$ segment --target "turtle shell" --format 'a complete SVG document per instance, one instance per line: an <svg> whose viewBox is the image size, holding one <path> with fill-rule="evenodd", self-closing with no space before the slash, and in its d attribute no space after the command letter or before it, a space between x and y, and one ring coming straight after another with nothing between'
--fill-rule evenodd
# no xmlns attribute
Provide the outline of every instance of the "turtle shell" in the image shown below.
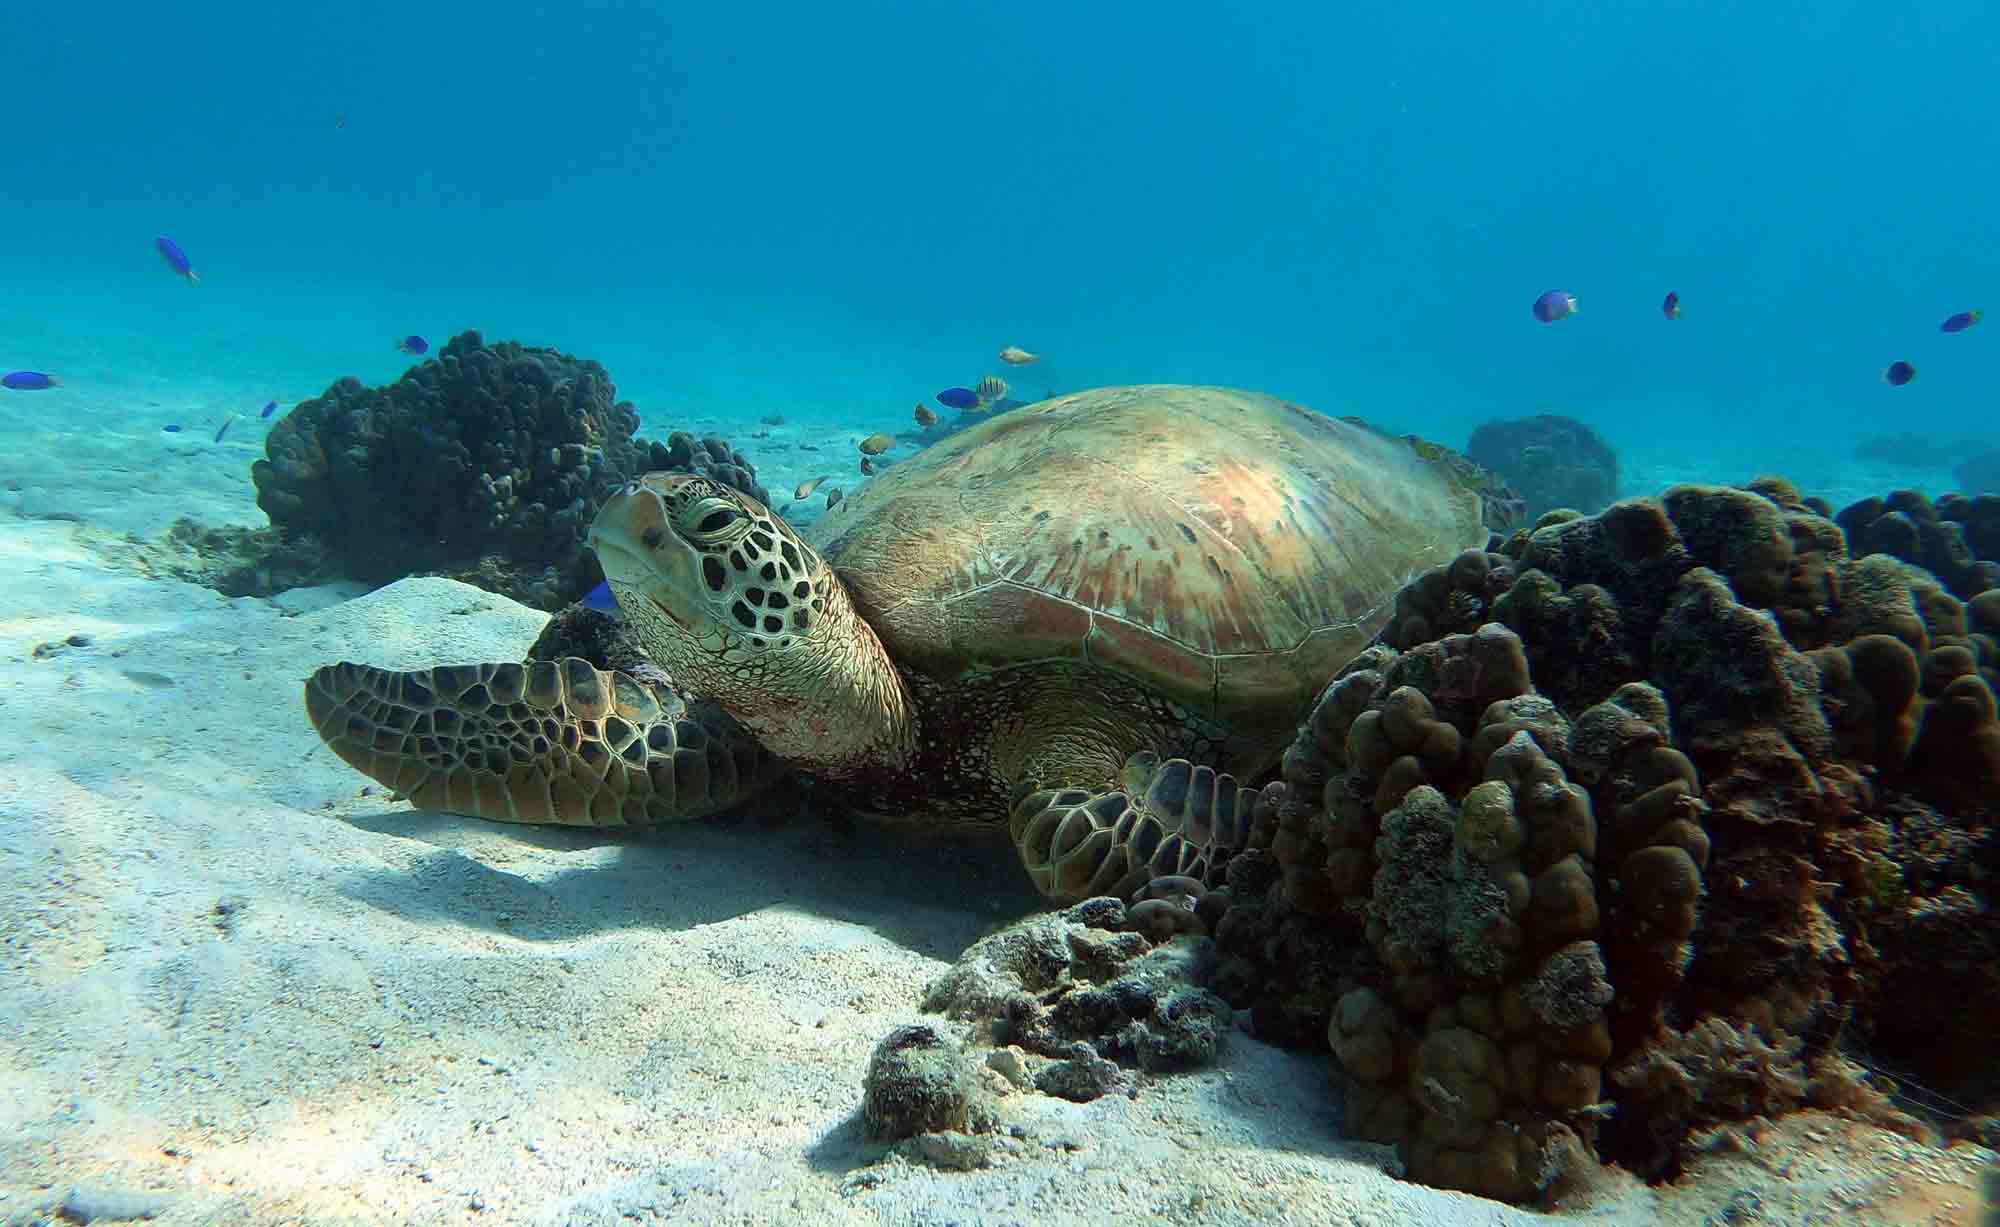
<svg viewBox="0 0 2000 1227"><path fill-rule="evenodd" d="M981 421L884 470L815 524L807 535L842 579L895 660L940 678L1037 661L1079 660L1121 671L1179 704L1246 734L1284 734L1334 672L1370 641L1388 617L1397 589L1416 574L1488 539L1481 493L1453 454L1261 394L1211 387L1148 385L1097 389L1038 402Z"/></svg>

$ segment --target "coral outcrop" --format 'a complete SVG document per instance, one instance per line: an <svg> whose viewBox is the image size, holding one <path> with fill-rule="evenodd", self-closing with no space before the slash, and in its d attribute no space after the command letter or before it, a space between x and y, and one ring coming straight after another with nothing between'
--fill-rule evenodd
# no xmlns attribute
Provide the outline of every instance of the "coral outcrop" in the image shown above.
<svg viewBox="0 0 2000 1227"><path fill-rule="evenodd" d="M1586 424L1563 415L1543 414L1520 419L1487 422L1475 429L1464 452L1472 461L1500 475L1526 500L1528 517L1537 517L1552 509L1567 508L1586 513L1598 511L1618 496L1619 463L1611 447Z"/></svg>
<svg viewBox="0 0 2000 1227"><path fill-rule="evenodd" d="M2000 495L1945 495L1934 504L1917 491L1899 489L1882 498L1868 498L1846 507L1835 517L1846 536L1850 552L1857 557L1877 553L1890 555L1930 572L1952 593L1964 600L2000 586Z"/></svg>
<svg viewBox="0 0 2000 1227"><path fill-rule="evenodd" d="M1582 1161L1614 1161L1651 1178L1672 1175L1693 1132L1717 1122L1811 1103L1893 1117L1846 1059L1855 1051L1976 1105L1996 1094L1987 1022L2000 992L2000 926L1991 899L2000 799L2000 722L1994 700L2000 596L1961 601L1929 572L1883 554L1856 557L1841 526L1780 479L1741 487L1684 486L1589 515L1553 513L1489 551L1471 551L1407 585L1380 637L1327 686L1284 759L1282 780L1248 850L1232 861L1213 984L1268 1037L1291 1043L1319 1028L1345 1071L1350 1128L1403 1149L1414 1180L1531 1202Z"/></svg>
<svg viewBox="0 0 2000 1227"><path fill-rule="evenodd" d="M265 457L252 466L259 501L281 540L311 538L325 549L334 577L381 583L411 574L438 573L475 583L547 610L579 597L602 578L584 540L592 515L610 491L638 474L662 468L702 472L768 502L748 461L720 438L699 439L677 431L665 444L634 438L639 418L630 403L619 401L607 372L598 363L510 341L488 342L469 330L387 386L372 389L349 377L296 407L268 434Z"/></svg>
<svg viewBox="0 0 2000 1227"><path fill-rule="evenodd" d="M1954 455L1962 453L1962 446L1929 430L1905 430L1863 437L1856 445L1854 455L1859 459L1918 469L1950 469Z"/></svg>

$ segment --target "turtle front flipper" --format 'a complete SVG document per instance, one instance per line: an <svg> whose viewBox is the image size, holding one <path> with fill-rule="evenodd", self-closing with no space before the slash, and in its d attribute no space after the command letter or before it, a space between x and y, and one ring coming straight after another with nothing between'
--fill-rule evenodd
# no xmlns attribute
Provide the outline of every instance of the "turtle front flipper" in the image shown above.
<svg viewBox="0 0 2000 1227"><path fill-rule="evenodd" d="M726 808L765 786L783 770L748 732L717 709L695 709L673 689L597 668L577 656L555 661L468 665L398 672L345 662L320 668L304 683L306 711L320 737L349 765L407 797L417 809L460 813L497 821L598 827L645 824L696 817Z"/></svg>
<svg viewBox="0 0 2000 1227"><path fill-rule="evenodd" d="M1257 790L1239 785L1233 776L1181 758L1163 759L1153 752L1139 752L1126 759L1119 785L1109 787L1035 788L1012 805L1009 830L1033 882L1046 895L1063 901L1110 894L1131 901L1157 879L1187 878L1210 888L1221 884L1222 871L1233 853L1247 845Z"/></svg>

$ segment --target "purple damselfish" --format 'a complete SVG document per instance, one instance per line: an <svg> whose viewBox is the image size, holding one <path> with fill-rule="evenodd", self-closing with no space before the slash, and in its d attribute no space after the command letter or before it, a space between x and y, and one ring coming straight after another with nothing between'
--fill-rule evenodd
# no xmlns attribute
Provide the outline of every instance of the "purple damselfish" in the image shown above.
<svg viewBox="0 0 2000 1227"><path fill-rule="evenodd" d="M260 414L260 418L269 418L278 409L278 403L274 400L266 403Z"/></svg>
<svg viewBox="0 0 2000 1227"><path fill-rule="evenodd" d="M1956 313L1946 319L1940 326L1940 330L1948 333L1959 332L1971 327L1981 319L1983 313L1979 310L1975 309Z"/></svg>
<svg viewBox="0 0 2000 1227"><path fill-rule="evenodd" d="M584 597L581 603L590 608L606 613L615 614L619 612L619 606L607 582L601 582Z"/></svg>
<svg viewBox="0 0 2000 1227"><path fill-rule="evenodd" d="M938 392L934 397L938 402L954 409L965 410L976 407L979 403L979 397L973 390L962 387L951 387Z"/></svg>
<svg viewBox="0 0 2000 1227"><path fill-rule="evenodd" d="M1567 318L1578 310L1577 300L1573 294L1558 290L1550 290L1539 296L1533 304L1533 313L1536 319L1545 323L1554 322Z"/></svg>
<svg viewBox="0 0 2000 1227"><path fill-rule="evenodd" d="M156 247L164 260L175 273L182 276L192 285L199 285L199 277L193 269L189 258L181 247L169 236L163 234L156 237Z"/></svg>
<svg viewBox="0 0 2000 1227"><path fill-rule="evenodd" d="M23 370L10 372L0 377L0 387L18 391L27 390L46 390L60 386L60 379L41 372Z"/></svg>
<svg viewBox="0 0 2000 1227"><path fill-rule="evenodd" d="M396 343L396 348L402 352L414 355L421 355L427 353L430 346L426 339L419 335L412 334L399 339Z"/></svg>

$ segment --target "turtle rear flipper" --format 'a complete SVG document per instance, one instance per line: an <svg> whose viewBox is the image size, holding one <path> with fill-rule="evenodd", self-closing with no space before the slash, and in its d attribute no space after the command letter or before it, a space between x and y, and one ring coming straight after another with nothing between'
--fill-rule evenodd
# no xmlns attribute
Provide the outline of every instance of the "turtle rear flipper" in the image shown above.
<svg viewBox="0 0 2000 1227"><path fill-rule="evenodd" d="M499 821L598 827L647 824L702 816L728 807L770 783L782 770L746 730L718 711L696 709L670 688L569 657L560 660L452 666L397 672L347 662L321 667L304 683L306 712L323 740L348 764L403 795L418 809L459 813Z"/></svg>
<svg viewBox="0 0 2000 1227"><path fill-rule="evenodd" d="M1221 885L1224 868L1235 851L1247 846L1257 790L1239 785L1233 776L1182 758L1163 759L1148 751L1127 758L1118 786L1037 788L1018 799L1010 812L1010 832L1033 882L1044 894L1063 901L1107 894L1128 900L1142 898L1159 879L1191 879L1206 889Z"/></svg>

